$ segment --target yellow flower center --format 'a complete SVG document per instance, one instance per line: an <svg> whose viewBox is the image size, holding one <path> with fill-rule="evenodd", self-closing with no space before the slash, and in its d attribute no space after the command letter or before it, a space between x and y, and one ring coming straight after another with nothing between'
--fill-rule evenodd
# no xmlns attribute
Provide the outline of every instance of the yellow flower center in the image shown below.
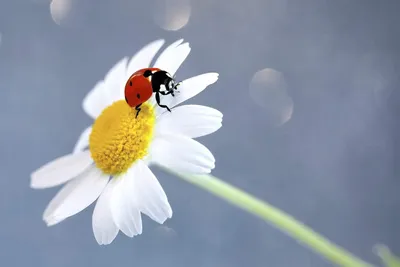
<svg viewBox="0 0 400 267"><path fill-rule="evenodd" d="M132 164L139 159L144 158L147 154L152 137L155 123L155 113L153 107L147 103L142 104L140 112L136 119L136 110L128 105L124 100L120 100L105 108L98 118L94 122L89 140L89 147L91 155L97 167L105 173L114 176L119 175L127 171Z"/></svg>

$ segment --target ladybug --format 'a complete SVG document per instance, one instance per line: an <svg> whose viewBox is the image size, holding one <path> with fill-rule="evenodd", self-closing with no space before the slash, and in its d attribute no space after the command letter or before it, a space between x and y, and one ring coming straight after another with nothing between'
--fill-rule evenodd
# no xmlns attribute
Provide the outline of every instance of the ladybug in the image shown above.
<svg viewBox="0 0 400 267"><path fill-rule="evenodd" d="M140 106L145 102L155 93L157 103L160 107L165 108L170 112L171 112L169 107L160 103L160 95L170 95L175 96L174 92L181 83L176 83L174 78L167 72L158 68L145 68L137 71L130 76L126 83L125 88L125 99L130 107L135 107L135 110L137 110L136 119L141 109ZM161 85L165 86L166 91L161 91Z"/></svg>

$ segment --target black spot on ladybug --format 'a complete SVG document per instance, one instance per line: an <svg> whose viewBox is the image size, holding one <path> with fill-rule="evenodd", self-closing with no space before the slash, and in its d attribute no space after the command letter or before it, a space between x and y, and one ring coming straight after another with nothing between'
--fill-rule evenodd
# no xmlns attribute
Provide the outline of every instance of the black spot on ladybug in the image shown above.
<svg viewBox="0 0 400 267"><path fill-rule="evenodd" d="M152 72L150 70L146 70L143 75L144 77L148 77L152 75Z"/></svg>
<svg viewBox="0 0 400 267"><path fill-rule="evenodd" d="M130 86L132 86L132 81L130 81Z"/></svg>
<svg viewBox="0 0 400 267"><path fill-rule="evenodd" d="M137 98L140 99L140 94L137 94Z"/></svg>

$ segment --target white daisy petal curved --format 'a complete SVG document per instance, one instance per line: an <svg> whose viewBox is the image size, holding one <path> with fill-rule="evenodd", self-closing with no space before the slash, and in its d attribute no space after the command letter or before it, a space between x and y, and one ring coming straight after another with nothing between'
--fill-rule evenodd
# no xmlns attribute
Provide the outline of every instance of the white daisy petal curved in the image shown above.
<svg viewBox="0 0 400 267"><path fill-rule="evenodd" d="M137 198L140 199L140 210L145 214L158 223L163 224L167 219L172 217L172 209L169 203L166 195L162 187L156 177L144 162L140 161L137 164L138 171L134 181L135 183L135 191L130 193L137 195Z"/></svg>
<svg viewBox="0 0 400 267"><path fill-rule="evenodd" d="M82 151L89 146L89 138L92 130L92 126L89 126L82 132L79 138L74 147L73 152L74 154L78 153Z"/></svg>
<svg viewBox="0 0 400 267"><path fill-rule="evenodd" d="M75 179L71 181L63 187L51 201L47 207L43 215L43 220L50 226L54 225L80 212L86 208L96 200L102 192L108 182L109 178L108 176L103 174L94 165Z"/></svg>
<svg viewBox="0 0 400 267"><path fill-rule="evenodd" d="M111 243L115 239L117 235L119 230L116 225L113 219L111 211L111 199L113 190L116 183L114 178L107 185L97 201L96 205L93 212L92 221L92 225L93 231L95 238L99 245L107 245Z"/></svg>
<svg viewBox="0 0 400 267"><path fill-rule="evenodd" d="M185 60L189 54L191 50L189 43L184 43L179 45L173 49L166 49L166 52L161 55L154 65L154 67L162 69L167 71L172 75L170 76L174 76L176 72Z"/></svg>
<svg viewBox="0 0 400 267"><path fill-rule="evenodd" d="M112 178L117 180L115 185L111 199L111 209L114 221L119 229L126 235L130 237L138 235L142 233L142 221L139 206L140 200L136 194L134 194L135 190L135 180L139 174L140 174L138 170L137 165L134 165L124 174L120 176Z"/></svg>
<svg viewBox="0 0 400 267"><path fill-rule="evenodd" d="M127 79L136 71L143 68L150 66L151 62L157 53L166 41L162 39L159 39L148 44L139 50L132 58L129 63L127 67L126 79Z"/></svg>
<svg viewBox="0 0 400 267"><path fill-rule="evenodd" d="M108 105L109 101L106 96L105 91L106 89L103 81L99 81L94 87L91 91L90 90L84 98L82 105L84 111L93 119L99 116L103 109Z"/></svg>
<svg viewBox="0 0 400 267"><path fill-rule="evenodd" d="M116 101L124 98L124 87L126 80L126 70L128 61L128 57L124 57L112 67L106 75L104 80L106 91L107 96L109 101L107 105L109 105Z"/></svg>
<svg viewBox="0 0 400 267"><path fill-rule="evenodd" d="M201 92L210 85L214 83L218 80L219 74L217 73L206 73L184 80L178 88L178 93L174 97L170 96L172 95L164 96L163 95L162 104L167 105L170 109L177 105L195 96ZM169 112L167 110L156 105L157 116L165 112Z"/></svg>
<svg viewBox="0 0 400 267"><path fill-rule="evenodd" d="M93 162L89 151L85 151L75 154L71 154L60 157L44 165L35 171L31 175L31 179L30 184L31 188L42 189L57 186L62 184L76 177L85 171Z"/></svg>
<svg viewBox="0 0 400 267"><path fill-rule="evenodd" d="M158 57L153 66L157 68L159 68L167 70L169 73L169 70L168 69L172 62L171 63L171 59L174 60L176 59L172 58L176 55L176 50L178 46L180 46L183 41L183 39L180 39L167 46L163 51ZM171 75L173 75L172 72Z"/></svg>
<svg viewBox="0 0 400 267"><path fill-rule="evenodd" d="M156 134L161 133L181 134L193 138L204 136L212 133L218 130L222 125L222 120L223 114L219 111L213 108L199 105L184 105L176 108L171 112L166 112L159 116L156 126Z"/></svg>
<svg viewBox="0 0 400 267"><path fill-rule="evenodd" d="M173 134L161 134L163 135L156 136L150 148L150 162L156 164L181 172L196 174L210 173L213 168L215 168L215 159L211 152L202 144L186 136Z"/></svg>

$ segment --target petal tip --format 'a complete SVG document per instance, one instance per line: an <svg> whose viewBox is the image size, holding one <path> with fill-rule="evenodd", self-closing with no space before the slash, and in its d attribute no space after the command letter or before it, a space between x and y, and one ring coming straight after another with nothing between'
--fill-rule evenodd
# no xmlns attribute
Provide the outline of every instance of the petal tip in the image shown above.
<svg viewBox="0 0 400 267"><path fill-rule="evenodd" d="M213 110L215 110L215 114L217 118L218 116L221 120L222 122L223 115L224 114L220 111L216 109Z"/></svg>
<svg viewBox="0 0 400 267"><path fill-rule="evenodd" d="M170 207L169 212L167 219L171 219L173 215L172 207L171 209Z"/></svg>
<svg viewBox="0 0 400 267"><path fill-rule="evenodd" d="M33 172L30 175L30 187L35 189L35 187L36 189L38 185L37 184L37 170Z"/></svg>
<svg viewBox="0 0 400 267"><path fill-rule="evenodd" d="M190 43L188 42L184 42L186 43L183 43L179 45L178 44L178 48L187 49L190 51L191 50Z"/></svg>
<svg viewBox="0 0 400 267"><path fill-rule="evenodd" d="M212 73L212 74L217 81L219 77L219 73L215 72Z"/></svg>
<svg viewBox="0 0 400 267"><path fill-rule="evenodd" d="M44 181L41 181L41 171L43 167L40 168L31 173L30 178L30 188L35 189L44 189L50 187L52 187L52 185L47 183L44 183Z"/></svg>
<svg viewBox="0 0 400 267"><path fill-rule="evenodd" d="M43 187L39 184L36 182L31 180L30 184L30 188L33 189L42 189Z"/></svg>
<svg viewBox="0 0 400 267"><path fill-rule="evenodd" d="M177 46L178 46L185 40L182 38L180 39L179 39L172 43L175 44Z"/></svg>
<svg viewBox="0 0 400 267"><path fill-rule="evenodd" d="M211 73L207 73L208 79L208 85L214 84L219 78L219 73L215 72L209 72Z"/></svg>
<svg viewBox="0 0 400 267"><path fill-rule="evenodd" d="M47 216L43 218L43 220L48 228L49 227L50 227L55 225L59 223L60 222L56 217L52 216Z"/></svg>
<svg viewBox="0 0 400 267"><path fill-rule="evenodd" d="M148 45L159 43L165 44L163 43L165 43L165 39L161 38L159 39L157 39L147 44Z"/></svg>
<svg viewBox="0 0 400 267"><path fill-rule="evenodd" d="M161 225L165 223L168 220L172 218L173 214L172 208L169 205L167 212L166 210L165 218L159 221L159 225L160 223Z"/></svg>
<svg viewBox="0 0 400 267"><path fill-rule="evenodd" d="M106 246L112 243L114 239L109 240L100 238L101 237L96 237L95 235L96 242L97 242L99 246Z"/></svg>

